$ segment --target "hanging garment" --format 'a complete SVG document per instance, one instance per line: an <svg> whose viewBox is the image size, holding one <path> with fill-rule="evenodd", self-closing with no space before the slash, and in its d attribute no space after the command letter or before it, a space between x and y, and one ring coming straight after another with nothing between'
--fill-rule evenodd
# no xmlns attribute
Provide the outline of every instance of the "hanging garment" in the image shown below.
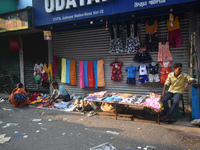
<svg viewBox="0 0 200 150"><path fill-rule="evenodd" d="M146 32L145 39L146 50L149 51L158 51L158 42L157 27L157 19L152 26L149 22L145 22L145 28Z"/></svg>
<svg viewBox="0 0 200 150"><path fill-rule="evenodd" d="M165 62L161 62L160 64L162 68L161 69L160 74L161 72L160 83L165 84L166 78L167 80L168 75L171 71L170 66L171 66L171 62L167 61Z"/></svg>
<svg viewBox="0 0 200 150"><path fill-rule="evenodd" d="M57 76L56 75L57 63L57 56L53 56L53 77Z"/></svg>
<svg viewBox="0 0 200 150"><path fill-rule="evenodd" d="M128 24L127 27L127 37L125 51L127 53L133 53L138 52L138 51L140 48L140 44L139 37L137 37L137 25L136 23L134 24L130 24L132 25Z"/></svg>
<svg viewBox="0 0 200 150"><path fill-rule="evenodd" d="M117 63L114 62L109 65L113 67L112 69L112 73L111 80L118 81L123 80L121 68L123 64L124 63L120 62Z"/></svg>
<svg viewBox="0 0 200 150"><path fill-rule="evenodd" d="M168 36L169 48L173 48L182 46L183 45L183 41L182 36L180 30L180 25L178 19L178 17L176 17L174 23L172 27L169 20L167 20L168 34Z"/></svg>
<svg viewBox="0 0 200 150"><path fill-rule="evenodd" d="M64 58L62 58L61 63L61 81L62 83L66 83L66 59Z"/></svg>
<svg viewBox="0 0 200 150"><path fill-rule="evenodd" d="M93 65L93 61L88 61L88 81L89 87L94 87L95 85L94 72Z"/></svg>
<svg viewBox="0 0 200 150"><path fill-rule="evenodd" d="M104 67L103 64L104 66L104 61L102 60L98 60L97 63L97 81L98 87L105 87L105 82L104 71Z"/></svg>
<svg viewBox="0 0 200 150"><path fill-rule="evenodd" d="M84 77L84 83L85 87L88 87L89 86L88 79L88 61L84 61L83 63Z"/></svg>
<svg viewBox="0 0 200 150"><path fill-rule="evenodd" d="M93 66L94 72L95 86L93 87L98 88L97 74L97 61L93 61Z"/></svg>
<svg viewBox="0 0 200 150"><path fill-rule="evenodd" d="M61 58L58 57L57 60L57 64L56 75L56 79L61 79Z"/></svg>
<svg viewBox="0 0 200 150"><path fill-rule="evenodd" d="M75 60L71 60L70 67L70 84L73 85L77 85L77 81L76 70L76 61Z"/></svg>
<svg viewBox="0 0 200 150"><path fill-rule="evenodd" d="M160 82L160 79L158 74L159 64L154 62L153 61L150 65L149 63L149 72L150 70L149 75L149 82Z"/></svg>
<svg viewBox="0 0 200 150"><path fill-rule="evenodd" d="M80 88L84 88L85 87L84 82L84 78L83 65L83 61L79 61L79 76Z"/></svg>
<svg viewBox="0 0 200 150"><path fill-rule="evenodd" d="M49 80L48 81L49 84L53 79L52 66L50 62L48 68L47 67L46 62L44 65L44 69L47 74Z"/></svg>
<svg viewBox="0 0 200 150"><path fill-rule="evenodd" d="M126 67L125 69L127 72L127 79L126 84L131 84L129 83L136 84L135 75L135 71L137 71L137 68L133 66L128 66L130 67Z"/></svg>
<svg viewBox="0 0 200 150"><path fill-rule="evenodd" d="M141 48L138 53L137 53L133 59L133 61L140 62L141 64L141 62L145 63L149 63L152 62L152 59L148 52L147 52L145 48Z"/></svg>
<svg viewBox="0 0 200 150"><path fill-rule="evenodd" d="M166 42L166 44L161 44L163 43L159 42L159 46L158 59L159 62L164 61L173 61L173 59L169 49L169 42Z"/></svg>
<svg viewBox="0 0 200 150"><path fill-rule="evenodd" d="M67 59L67 60L66 64L67 62L66 67L67 67L66 70L66 83L70 84L70 71L71 69L70 68L71 64L70 66L71 60Z"/></svg>
<svg viewBox="0 0 200 150"><path fill-rule="evenodd" d="M140 66L138 67L139 73L139 83L143 83L148 82L148 78L147 73L148 66L144 65L146 66Z"/></svg>
<svg viewBox="0 0 200 150"><path fill-rule="evenodd" d="M122 41L120 37L120 34L119 25L112 25L110 28L110 35L111 33L110 42L110 51L108 52L113 53L123 53L123 50Z"/></svg>

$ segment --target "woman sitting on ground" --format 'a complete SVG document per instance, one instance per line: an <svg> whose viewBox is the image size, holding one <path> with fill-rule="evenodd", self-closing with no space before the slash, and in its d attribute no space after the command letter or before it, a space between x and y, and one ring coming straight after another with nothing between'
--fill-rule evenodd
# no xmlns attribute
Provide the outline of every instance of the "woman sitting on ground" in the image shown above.
<svg viewBox="0 0 200 150"><path fill-rule="evenodd" d="M28 105L29 103L28 97L26 92L23 88L23 84L22 83L18 83L17 86L18 87L14 89L11 94L9 98L9 102L15 107L23 106L24 105Z"/></svg>

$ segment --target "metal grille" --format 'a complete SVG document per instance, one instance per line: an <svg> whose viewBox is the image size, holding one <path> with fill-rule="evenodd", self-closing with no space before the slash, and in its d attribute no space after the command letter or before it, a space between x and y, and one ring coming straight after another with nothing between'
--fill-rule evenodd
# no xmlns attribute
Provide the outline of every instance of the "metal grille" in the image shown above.
<svg viewBox="0 0 200 150"><path fill-rule="evenodd" d="M125 68L131 64L137 68L142 63L137 63L133 61L134 54L120 53L122 54L109 54L109 49L110 33L103 28L98 28L96 29L92 29L71 31L57 32L53 33L53 55L60 57L69 59L76 60L77 74L78 85L76 86L60 83L62 85L67 89L70 94L74 93L80 95L86 92L91 91L101 91L105 90L111 92L125 92L137 94L149 94L149 91L159 91L161 92L163 88L163 84L157 83L150 83L131 85L126 84L127 73L125 72ZM81 60L86 61L95 60L99 60L104 59L104 64L105 80L106 86L103 88L93 89L95 88L85 88L81 89L79 83L78 61ZM187 50L189 30L189 25L188 16L184 17L186 18L180 20L181 33L183 38L184 43L181 47L170 49L174 60L172 63L177 62L181 62L183 65L183 72L187 73ZM110 65L116 58L118 58L118 61L123 62L122 71L123 81L111 81L111 73L112 69ZM158 31L159 41L166 39L167 41L167 33L168 35L167 25L166 21L159 21L158 24ZM144 43L145 33L145 27L143 22L139 30L140 41ZM157 62L157 56L158 52L151 52L149 53L155 62ZM187 98L187 94L183 94L186 106L188 103ZM136 71L136 80L138 81L139 74Z"/></svg>

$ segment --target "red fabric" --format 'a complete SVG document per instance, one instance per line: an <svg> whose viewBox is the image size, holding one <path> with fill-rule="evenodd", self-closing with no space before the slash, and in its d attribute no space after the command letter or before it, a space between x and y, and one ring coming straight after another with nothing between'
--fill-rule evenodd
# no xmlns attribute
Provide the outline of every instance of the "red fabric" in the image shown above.
<svg viewBox="0 0 200 150"><path fill-rule="evenodd" d="M37 100L37 97L42 95L39 94L37 93L35 94L31 94L29 98L30 103L31 102Z"/></svg>
<svg viewBox="0 0 200 150"><path fill-rule="evenodd" d="M121 68L123 64L124 63L120 62L117 63L114 62L109 65L113 67L112 69L112 73L111 80L118 81L123 80Z"/></svg>
<svg viewBox="0 0 200 150"><path fill-rule="evenodd" d="M173 48L182 46L183 45L183 41L182 36L180 30L181 29L175 29L177 30L173 30L168 32L168 36L169 48Z"/></svg>
<svg viewBox="0 0 200 150"><path fill-rule="evenodd" d="M57 76L56 75L57 65L57 56L54 56L53 59L53 69L52 67L53 71L53 77Z"/></svg>
<svg viewBox="0 0 200 150"><path fill-rule="evenodd" d="M21 46L19 40L17 39L9 39L9 50L12 51L19 51Z"/></svg>
<svg viewBox="0 0 200 150"><path fill-rule="evenodd" d="M95 85L94 72L93 65L93 61L88 61L88 79L89 87L94 87Z"/></svg>

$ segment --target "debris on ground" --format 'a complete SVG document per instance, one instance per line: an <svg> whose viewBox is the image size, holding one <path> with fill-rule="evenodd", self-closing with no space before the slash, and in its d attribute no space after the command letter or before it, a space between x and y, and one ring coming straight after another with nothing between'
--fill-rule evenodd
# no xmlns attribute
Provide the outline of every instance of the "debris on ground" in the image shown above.
<svg viewBox="0 0 200 150"><path fill-rule="evenodd" d="M109 143L107 142L108 143L104 143L95 147L89 149L92 150L116 150L116 148Z"/></svg>
<svg viewBox="0 0 200 150"><path fill-rule="evenodd" d="M12 126L18 126L18 123L8 123L4 126L2 126L2 128L6 128Z"/></svg>
<svg viewBox="0 0 200 150"><path fill-rule="evenodd" d="M110 131L106 131L106 132L111 134L118 135L119 133L118 132Z"/></svg>
<svg viewBox="0 0 200 150"><path fill-rule="evenodd" d="M12 136L15 137L17 138L20 137L20 134L16 134Z"/></svg>
<svg viewBox="0 0 200 150"><path fill-rule="evenodd" d="M43 119L34 119L31 121L35 122L39 122Z"/></svg>
<svg viewBox="0 0 200 150"><path fill-rule="evenodd" d="M6 134L2 134L1 136L0 134L0 144L2 144L6 142L9 142L11 138L12 137L6 137L5 138Z"/></svg>
<svg viewBox="0 0 200 150"><path fill-rule="evenodd" d="M47 128L45 128L41 127L42 130L47 130Z"/></svg>
<svg viewBox="0 0 200 150"><path fill-rule="evenodd" d="M53 120L52 119L48 119L49 122Z"/></svg>
<svg viewBox="0 0 200 150"><path fill-rule="evenodd" d="M29 135L24 135L23 138L27 138L28 136Z"/></svg>

